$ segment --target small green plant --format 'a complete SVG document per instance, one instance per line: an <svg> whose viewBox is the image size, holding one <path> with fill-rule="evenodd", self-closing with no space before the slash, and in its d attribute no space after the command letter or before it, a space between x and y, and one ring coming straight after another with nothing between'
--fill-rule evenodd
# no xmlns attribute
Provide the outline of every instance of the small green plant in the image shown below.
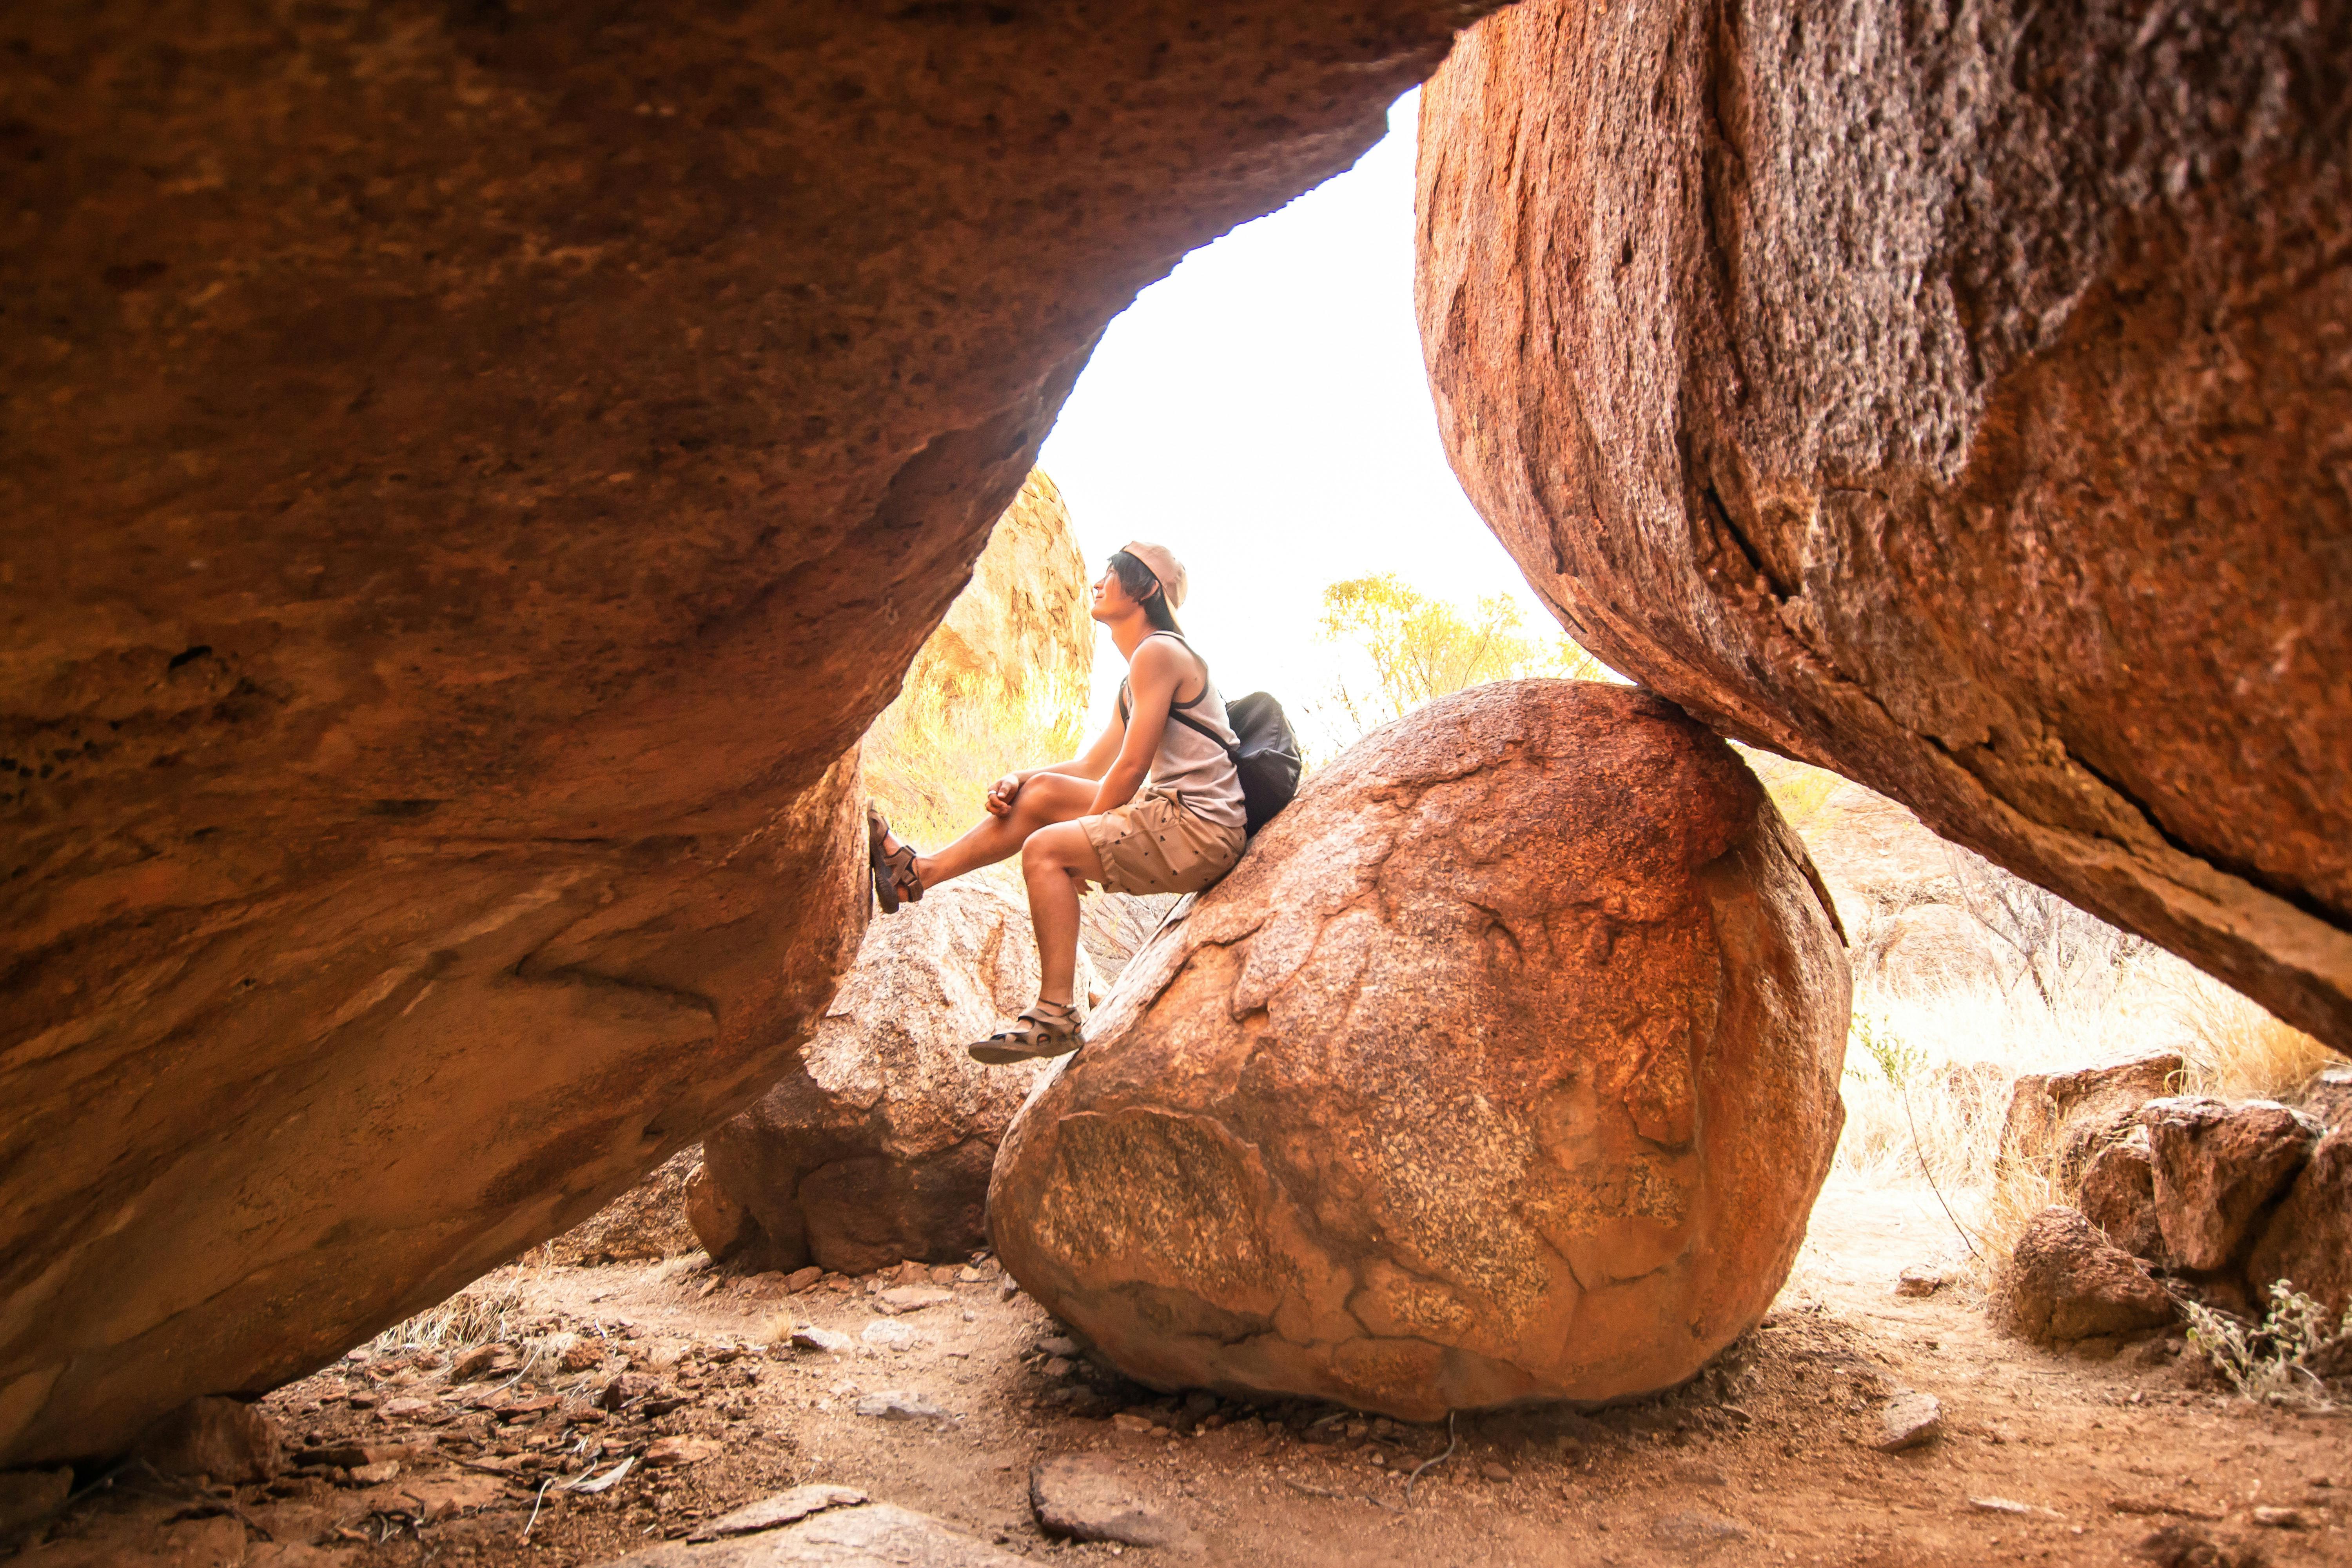
<svg viewBox="0 0 2352 1568"><path fill-rule="evenodd" d="M1857 1013L1851 1021L1851 1039L1868 1056L1887 1086L1900 1091L1927 1067L1926 1051L1907 1042L1890 1026L1885 1020Z"/></svg>
<svg viewBox="0 0 2352 1568"><path fill-rule="evenodd" d="M2325 1405L2329 1403L2326 1384L2308 1364L2315 1352L2336 1339L2352 1334L2352 1306L2336 1322L2318 1300L2294 1289L2290 1282L2282 1279L2270 1286L2272 1306L2260 1326L2185 1299L2180 1306L2189 1323L2188 1341L2247 1398Z"/></svg>

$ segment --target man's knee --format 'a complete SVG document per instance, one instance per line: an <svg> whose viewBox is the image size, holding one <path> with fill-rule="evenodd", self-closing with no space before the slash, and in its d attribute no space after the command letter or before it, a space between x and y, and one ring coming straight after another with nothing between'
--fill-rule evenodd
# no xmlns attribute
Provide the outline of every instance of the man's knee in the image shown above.
<svg viewBox="0 0 2352 1568"><path fill-rule="evenodd" d="M1051 834L1043 827L1031 833L1023 843L1022 859L1024 871L1040 871L1060 868L1063 863L1061 857L1056 854Z"/></svg>
<svg viewBox="0 0 2352 1568"><path fill-rule="evenodd" d="M1034 832L1024 841L1022 856L1024 871L1075 871L1079 865L1085 840L1083 835L1067 824L1055 824Z"/></svg>

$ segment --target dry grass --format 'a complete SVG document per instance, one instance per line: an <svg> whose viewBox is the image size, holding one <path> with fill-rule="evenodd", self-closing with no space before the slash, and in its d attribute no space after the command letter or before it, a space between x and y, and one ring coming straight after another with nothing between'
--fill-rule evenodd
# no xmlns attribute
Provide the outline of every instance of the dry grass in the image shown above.
<svg viewBox="0 0 2352 1568"><path fill-rule="evenodd" d="M2313 1037L2279 1020L2259 1005L2210 977L2192 973L2178 977L2161 1005L2179 1022L2179 1047L2188 1064L2180 1091L2227 1100L2293 1100L2323 1068L2345 1059Z"/></svg>
<svg viewBox="0 0 2352 1568"><path fill-rule="evenodd" d="M2117 946L2113 958L2068 969L2042 991L2020 983L2005 994L1988 990L1907 997L1871 996L1856 1010L1843 1087L1848 1119L1837 1158L1842 1173L1870 1184L1934 1184L1973 1237L1980 1277L2005 1261L2025 1225L2046 1205L2073 1202L2052 1168L2065 1129L2052 1139L2050 1160L2000 1162L2000 1139L2013 1084L2024 1073L2067 1071L2139 1049L2177 1049L2188 1063L2179 1091L2231 1099L2294 1099L2320 1068L2338 1059L2317 1041L2287 1026L2223 984L2165 955Z"/></svg>
<svg viewBox="0 0 2352 1568"><path fill-rule="evenodd" d="M366 1347L378 1356L405 1350L430 1349L451 1354L485 1344L518 1342L525 1333L524 1291L529 1284L544 1278L554 1263L551 1248L543 1244L465 1288L438 1305L380 1332Z"/></svg>

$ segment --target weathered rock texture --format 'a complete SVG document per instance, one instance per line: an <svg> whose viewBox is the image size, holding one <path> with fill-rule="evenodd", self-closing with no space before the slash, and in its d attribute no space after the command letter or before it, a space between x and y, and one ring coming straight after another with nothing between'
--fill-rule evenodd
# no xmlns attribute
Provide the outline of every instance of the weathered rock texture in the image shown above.
<svg viewBox="0 0 2352 1568"><path fill-rule="evenodd" d="M576 1221L758 1094L789 1061L857 940L854 784L844 757L954 595L1106 321L1186 251L1342 168L1381 133L1391 100L1430 69L1479 0L1134 5L1119 11L690 0L654 10L564 4L101 4L16 8L1 59L13 240L0 256L8 418L0 426L0 1465L112 1450L190 1395L262 1387L318 1363Z"/></svg>
<svg viewBox="0 0 2352 1568"><path fill-rule="evenodd" d="M267 1480L279 1474L284 1465L282 1438L275 1424L257 1406L226 1398L206 1396L194 1399L163 1417L141 1436L136 1450L141 1459L164 1476L204 1476L233 1485Z"/></svg>
<svg viewBox="0 0 2352 1568"><path fill-rule="evenodd" d="M1039 968L1027 909L987 887L953 882L871 924L856 963L799 1062L752 1108L711 1131L705 1142L705 1170L713 1188L711 1212L725 1215L703 1237L714 1256L739 1256L748 1266L789 1270L813 1262L844 1273L862 1273L906 1259L957 1260L985 1244L984 1207L995 1148L1044 1066L981 1067L965 1050L1036 999ZM1092 968L1080 952L1079 991L1092 989Z"/></svg>
<svg viewBox="0 0 2352 1568"><path fill-rule="evenodd" d="M702 1162L699 1145L681 1151L586 1220L550 1242L556 1261L570 1266L593 1266L614 1262L657 1260L694 1250L700 1243L688 1218L688 1188Z"/></svg>
<svg viewBox="0 0 2352 1568"><path fill-rule="evenodd" d="M993 528L967 584L919 651L907 676L907 685L952 679L990 683L1005 694L1066 692L1084 703L1096 645L1087 574L1066 505L1048 475L1034 469Z"/></svg>
<svg viewBox="0 0 2352 1568"><path fill-rule="evenodd" d="M2075 1199L2085 1217L2118 1247L2138 1258L2156 1259L2162 1258L2162 1234L2155 1205L2153 1163L2144 1130L2135 1129L2131 1134L2104 1145L2086 1162L2075 1189Z"/></svg>
<svg viewBox="0 0 2352 1568"><path fill-rule="evenodd" d="M1231 875L1135 956L1077 1056L1033 1097L1001 1148L990 1195L990 1234L1013 1276L1129 1373L1153 1384L1319 1395L1412 1419L1535 1397L1603 1398L1676 1383L1759 1318L1787 1272L1834 1146L1850 984L1843 952L1800 842L1732 752L1653 695L1591 683L1528 680L1445 698L1368 738L1309 782Z"/></svg>
<svg viewBox="0 0 2352 1568"><path fill-rule="evenodd" d="M2152 1100L2137 1113L2147 1134L2153 1173L2153 1202L2168 1259L2193 1271L2223 1268L2238 1259L2252 1238L2255 1222L2284 1192L2308 1159L2323 1131L2315 1121L2273 1101L2229 1103L2205 1098L2185 1097Z"/></svg>
<svg viewBox="0 0 2352 1568"><path fill-rule="evenodd" d="M1727 733L1834 768L1907 803L1936 830L2192 961L2326 1042L2352 1048L2352 7L2290 0L2157 6L2011 1L1929 12L1881 0L1839 8L1683 1L1613 6L1529 0L1470 31L1422 99L1418 310L1444 439L1472 500L1580 641Z"/></svg>
<svg viewBox="0 0 2352 1568"><path fill-rule="evenodd" d="M2338 1318L2352 1307L2352 1131L2338 1129L2321 1140L2276 1211L2270 1217L2248 1263L2246 1279L2257 1301L2267 1301L2267 1290L2276 1280L2288 1279L2298 1289L2321 1300Z"/></svg>
<svg viewBox="0 0 2352 1568"><path fill-rule="evenodd" d="M2176 1313L2167 1291L2151 1277L2146 1265L2101 1235L2078 1210L2053 1205L2029 1222L1996 1282L1994 1303L1997 1313L2010 1330L2037 1342L2062 1343L2129 1334L2167 1326Z"/></svg>
<svg viewBox="0 0 2352 1568"><path fill-rule="evenodd" d="M2171 1094L2186 1069L2185 1058L2177 1052L2158 1050L2120 1061L2058 1073L2021 1075L2012 1083L1997 1157L2001 1163L2051 1162L2060 1184L2070 1185L2098 1150L2135 1127L2141 1106Z"/></svg>

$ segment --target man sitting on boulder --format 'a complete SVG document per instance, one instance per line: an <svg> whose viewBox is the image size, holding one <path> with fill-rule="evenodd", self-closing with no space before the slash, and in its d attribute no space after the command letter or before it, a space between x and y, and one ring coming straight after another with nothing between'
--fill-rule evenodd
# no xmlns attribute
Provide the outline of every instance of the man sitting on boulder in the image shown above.
<svg viewBox="0 0 2352 1568"><path fill-rule="evenodd" d="M922 855L896 838L880 810L868 806L869 856L875 891L885 914L949 879L1020 852L1041 963L1040 998L1012 1026L969 1048L975 1060L997 1064L1068 1054L1081 1043L1074 994L1081 885L1089 880L1111 890L1139 894L1197 892L1231 870L1245 847L1245 805L1226 708L1201 658L1182 637L1173 612L1185 599L1186 571L1161 545L1132 542L1115 554L1093 588L1091 617L1108 626L1130 671L1121 684L1118 715L1078 758L1007 775L991 787L985 820L935 854ZM1175 720L1181 713L1206 729Z"/></svg>

